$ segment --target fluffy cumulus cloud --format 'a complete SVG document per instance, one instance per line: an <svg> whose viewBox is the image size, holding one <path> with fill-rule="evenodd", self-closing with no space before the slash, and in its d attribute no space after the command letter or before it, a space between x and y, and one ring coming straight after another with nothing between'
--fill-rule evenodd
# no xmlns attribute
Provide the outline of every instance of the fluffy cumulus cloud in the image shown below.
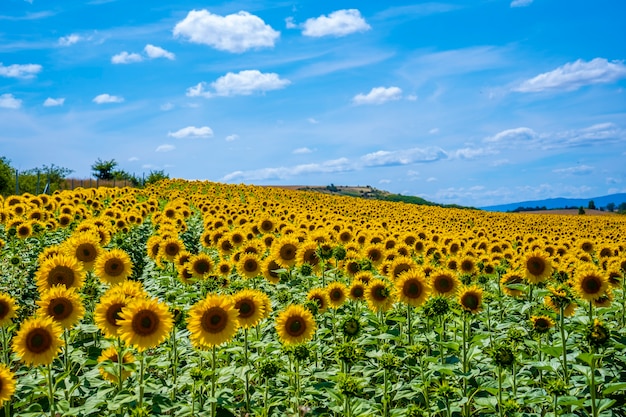
<svg viewBox="0 0 626 417"><path fill-rule="evenodd" d="M168 144L161 144L163 145L159 145L155 150L155 152L168 152L172 151L176 149L174 145Z"/></svg>
<svg viewBox="0 0 626 417"><path fill-rule="evenodd" d="M509 129L500 132L495 135L486 138L484 141L488 143L496 143L505 145L510 144L522 143L531 141L537 138L538 134L532 129L525 127L521 127L517 128Z"/></svg>
<svg viewBox="0 0 626 417"><path fill-rule="evenodd" d="M64 104L65 98L55 98L57 99L51 98L50 97L46 99L43 104L46 107L50 107L61 106Z"/></svg>
<svg viewBox="0 0 626 417"><path fill-rule="evenodd" d="M593 173L593 167L585 165L581 165L579 166L556 169L552 171L557 174L570 175L588 175Z"/></svg>
<svg viewBox="0 0 626 417"><path fill-rule="evenodd" d="M70 46L77 43L82 39L79 35L75 34L69 34L71 35L64 36L59 38L58 43L59 45L64 46Z"/></svg>
<svg viewBox="0 0 626 417"><path fill-rule="evenodd" d="M493 155L498 153L498 151L494 149L488 148L472 148L468 147L464 148L458 149L451 153L450 157L454 159L464 159L468 160L475 159L481 157Z"/></svg>
<svg viewBox="0 0 626 417"><path fill-rule="evenodd" d="M23 100L17 99L11 94L3 94L1 95L0 96L0 108L15 109L17 109L21 107L22 101Z"/></svg>
<svg viewBox="0 0 626 417"><path fill-rule="evenodd" d="M231 142L236 140L240 137L236 134L230 134L232 135L228 135L225 139L226 141Z"/></svg>
<svg viewBox="0 0 626 417"><path fill-rule="evenodd" d="M199 127L189 126L178 130L178 131L174 132L169 132L167 136L173 137L178 139L189 138L208 138L213 136L213 132L211 128L207 126Z"/></svg>
<svg viewBox="0 0 626 417"><path fill-rule="evenodd" d="M277 73L263 73L257 70L245 70L238 73L229 72L209 85L215 91L207 91L207 82L202 82L188 89L186 94L190 97L204 97L209 98L215 96L223 96L250 95L256 92L264 92L283 88L291 83L289 80L281 79Z"/></svg>
<svg viewBox="0 0 626 417"><path fill-rule="evenodd" d="M304 36L315 37L333 36L338 37L345 36L357 32L363 32L372 28L361 15L359 10L355 9L345 9L333 12L327 16L323 15L316 18L311 18L305 21L302 32Z"/></svg>
<svg viewBox="0 0 626 417"><path fill-rule="evenodd" d="M124 98L120 96L110 95L106 93L105 94L101 94L95 97L92 101L97 104L116 103L120 103L124 101Z"/></svg>
<svg viewBox="0 0 626 417"><path fill-rule="evenodd" d="M398 87L393 86L391 87L376 87L372 89L369 93L365 94L360 93L353 98L353 103L357 105L372 104L382 104L389 101L393 101L398 100L402 98L402 90Z"/></svg>
<svg viewBox="0 0 626 417"><path fill-rule="evenodd" d="M572 63L568 63L551 71L540 74L523 82L512 90L517 92L528 93L532 93L548 91L573 91L587 85L596 84L611 83L626 77L626 65L621 61L609 61L603 58L596 58L587 62L580 59Z"/></svg>
<svg viewBox="0 0 626 417"><path fill-rule="evenodd" d="M312 150L307 147L303 147L295 149L291 152L294 154L308 154L313 152Z"/></svg>
<svg viewBox="0 0 626 417"><path fill-rule="evenodd" d="M448 156L446 152L440 148L434 147L429 147L425 148L413 148L404 150L392 151L386 151L382 150L367 154L361 157L361 160L365 166L375 167L376 166L386 166L407 165L417 163L432 162L443 159L446 159Z"/></svg>
<svg viewBox="0 0 626 417"><path fill-rule="evenodd" d="M32 78L42 70L42 66L37 64L23 64L25 65L15 64L5 66L0 61L0 76L11 78L16 78L27 79Z"/></svg>
<svg viewBox="0 0 626 417"><path fill-rule="evenodd" d="M235 171L224 176L220 181L228 182L239 181L254 181L292 178L299 175L322 173L344 172L353 170L355 168L346 157L333 160L326 161L319 163L304 164L288 167L265 168L257 170L245 171Z"/></svg>
<svg viewBox="0 0 626 417"><path fill-rule="evenodd" d="M172 53L158 46L150 45L152 44L147 44L144 49L144 51L148 57L152 59L161 58L165 58L170 60L174 60L176 56Z"/></svg>
<svg viewBox="0 0 626 417"><path fill-rule="evenodd" d="M528 6L533 3L533 0L514 0L510 3L510 7L513 8L520 7L524 7Z"/></svg>
<svg viewBox="0 0 626 417"><path fill-rule="evenodd" d="M184 19L176 24L173 32L174 36L186 38L191 42L208 45L219 50L235 53L242 53L249 49L267 47L273 47L277 38L280 36L280 32L274 30L259 17L244 11L224 16L214 14L204 10L191 10Z"/></svg>
<svg viewBox="0 0 626 417"><path fill-rule="evenodd" d="M115 55L111 59L112 64L127 64L140 62L144 59L142 56L136 53L129 53L125 51Z"/></svg>

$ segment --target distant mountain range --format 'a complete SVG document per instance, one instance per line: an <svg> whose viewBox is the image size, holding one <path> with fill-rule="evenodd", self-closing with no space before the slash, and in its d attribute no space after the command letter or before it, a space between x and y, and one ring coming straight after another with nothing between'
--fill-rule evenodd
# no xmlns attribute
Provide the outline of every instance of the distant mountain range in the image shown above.
<svg viewBox="0 0 626 417"><path fill-rule="evenodd" d="M574 208L581 207L588 208L589 202L592 201L597 209L606 208L608 204L613 203L616 209L621 204L626 203L626 193L618 193L609 195L590 198L554 198L539 200L527 201L505 204L481 207L480 209L488 211L495 211L500 212L515 211L520 208L525 209L537 208L546 209L553 209Z"/></svg>

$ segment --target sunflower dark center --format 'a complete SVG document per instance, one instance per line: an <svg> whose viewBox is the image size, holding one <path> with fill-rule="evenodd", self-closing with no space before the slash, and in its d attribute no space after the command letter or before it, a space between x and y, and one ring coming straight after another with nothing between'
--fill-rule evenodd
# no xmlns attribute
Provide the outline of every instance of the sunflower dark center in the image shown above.
<svg viewBox="0 0 626 417"><path fill-rule="evenodd" d="M213 307L205 311L201 319L201 325L203 329L207 332L212 333L219 333L224 330L227 325L228 321L228 315L226 311L220 307Z"/></svg>
<svg viewBox="0 0 626 417"><path fill-rule="evenodd" d="M253 259L247 259L244 264L244 268L246 272L255 272L258 268L258 263Z"/></svg>
<svg viewBox="0 0 626 417"><path fill-rule="evenodd" d="M40 328L36 328L29 332L26 338L26 347L28 351L36 354L40 354L47 351L52 345L52 335L45 329Z"/></svg>
<svg viewBox="0 0 626 417"><path fill-rule="evenodd" d="M453 287L453 283L452 279L448 276L439 276L441 277L437 277L434 281L434 286L438 293L446 293L450 291L451 291L452 287Z"/></svg>
<svg viewBox="0 0 626 417"><path fill-rule="evenodd" d="M474 310L478 308L480 303L479 298L476 294L472 293L468 293L463 296L461 300L461 304L467 309L472 310Z"/></svg>
<svg viewBox="0 0 626 417"><path fill-rule="evenodd" d="M138 335L143 337L150 336L156 332L160 323L160 320L158 316L154 311L148 310L142 310L135 314L132 320L132 324L133 332Z"/></svg>
<svg viewBox="0 0 626 417"><path fill-rule="evenodd" d="M209 272L210 268L210 264L207 262L203 260L194 263L194 270L199 274L204 274Z"/></svg>
<svg viewBox="0 0 626 417"><path fill-rule="evenodd" d="M256 309L254 304L252 301L248 300L242 300L235 305L235 306L239 311L239 317L243 318L247 318L251 316L255 313Z"/></svg>
<svg viewBox="0 0 626 417"><path fill-rule="evenodd" d="M537 276L542 274L546 268L546 264L545 264L544 260L538 257L532 257L527 261L526 265L528 270L532 275L536 275Z"/></svg>
<svg viewBox="0 0 626 417"><path fill-rule="evenodd" d="M296 252L297 249L295 245L291 244L287 244L283 246L282 246L280 250L280 255L282 259L287 260L291 260L295 258Z"/></svg>
<svg viewBox="0 0 626 417"><path fill-rule="evenodd" d="M105 262L104 269L105 273L110 276L118 276L123 273L123 268L124 270L123 264L120 259L115 258L111 258L113 259L109 259Z"/></svg>
<svg viewBox="0 0 626 417"><path fill-rule="evenodd" d="M9 311L9 307L6 302L0 300L0 320L4 318L8 313Z"/></svg>
<svg viewBox="0 0 626 417"><path fill-rule="evenodd" d="M119 324L116 322L121 318L120 315L121 311L124 306L125 308L125 304L119 303L115 303L117 304L112 304L107 310L106 315L106 319L108 323L114 326L119 327Z"/></svg>
<svg viewBox="0 0 626 417"><path fill-rule="evenodd" d="M52 300L49 305L48 312L55 320L60 321L65 319L71 315L73 311L73 305L71 301L66 298L58 298Z"/></svg>
<svg viewBox="0 0 626 417"><path fill-rule="evenodd" d="M389 294L389 292L386 288L385 286L377 286L372 289L372 293L373 297L376 301L383 301L387 299Z"/></svg>
<svg viewBox="0 0 626 417"><path fill-rule="evenodd" d="M422 291L422 287L421 287L420 283L413 281L409 281L404 287L404 295L410 298L417 298L421 295Z"/></svg>
<svg viewBox="0 0 626 417"><path fill-rule="evenodd" d="M330 298L335 301L341 300L343 297L343 293L341 290L337 289L330 291Z"/></svg>
<svg viewBox="0 0 626 417"><path fill-rule="evenodd" d="M68 288L72 286L74 282L74 272L71 268L64 266L55 266L50 272L48 278L48 282L50 286L59 285L59 284L64 285Z"/></svg>
<svg viewBox="0 0 626 417"><path fill-rule="evenodd" d="M174 256L178 254L180 250L180 247L176 244L173 243L171 244L166 245L165 250L166 254L170 256Z"/></svg>
<svg viewBox="0 0 626 417"><path fill-rule="evenodd" d="M297 337L302 335L306 330L306 325L301 317L290 317L287 321L285 327L285 331L292 337Z"/></svg>
<svg viewBox="0 0 626 417"><path fill-rule="evenodd" d="M96 257L96 252L91 244L80 244L76 251L77 259L83 262L93 262Z"/></svg>
<svg viewBox="0 0 626 417"><path fill-rule="evenodd" d="M602 286L600 281L597 277L593 276L589 276L584 278L581 284L581 286L583 290L586 294L595 294L599 292L601 290Z"/></svg>
<svg viewBox="0 0 626 417"><path fill-rule="evenodd" d="M351 293L354 298L362 298L364 294L364 290L363 287L357 286L352 289Z"/></svg>

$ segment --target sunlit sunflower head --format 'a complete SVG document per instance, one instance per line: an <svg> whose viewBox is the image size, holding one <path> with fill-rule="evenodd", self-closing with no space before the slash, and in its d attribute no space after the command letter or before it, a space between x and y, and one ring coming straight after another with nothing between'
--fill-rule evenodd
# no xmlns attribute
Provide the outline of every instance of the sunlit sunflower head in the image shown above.
<svg viewBox="0 0 626 417"><path fill-rule="evenodd" d="M360 301L365 299L366 284L359 280L353 280L351 284L348 289L350 299L357 301Z"/></svg>
<svg viewBox="0 0 626 417"><path fill-rule="evenodd" d="M25 239L31 237L33 233L33 228L31 222L26 221L16 225L15 231L16 229L16 236L20 239Z"/></svg>
<svg viewBox="0 0 626 417"><path fill-rule="evenodd" d="M134 346L140 352L157 346L163 342L167 337L173 326L173 316L166 305L153 298L139 298L134 300L122 308L118 322L120 326L118 331L120 339L128 345Z"/></svg>
<svg viewBox="0 0 626 417"><path fill-rule="evenodd" d="M312 313L300 305L296 305L292 304L277 315L276 322L276 328L280 341L285 345L297 345L311 340L316 331L317 326Z"/></svg>
<svg viewBox="0 0 626 417"><path fill-rule="evenodd" d="M460 273L465 274L474 274L477 270L476 261L475 263L474 257L465 255L461 258L458 263L458 268Z"/></svg>
<svg viewBox="0 0 626 417"><path fill-rule="evenodd" d="M261 291L248 289L246 289L233 294L232 297L234 302L234 306L238 313L237 317L241 327L248 328L256 326L265 315L264 313L265 305L261 297Z"/></svg>
<svg viewBox="0 0 626 417"><path fill-rule="evenodd" d="M583 239L578 242L577 243L577 247L581 250L585 252L590 254L594 252L595 246L593 242L589 239Z"/></svg>
<svg viewBox="0 0 626 417"><path fill-rule="evenodd" d="M195 279L206 279L213 270L214 266L214 262L212 258L208 254L200 253L191 257L188 264L189 265L189 269Z"/></svg>
<svg viewBox="0 0 626 417"><path fill-rule="evenodd" d="M597 298L592 301L593 305L597 308L603 307L607 307L611 306L612 303L614 298L611 288L609 286L609 289L601 296Z"/></svg>
<svg viewBox="0 0 626 417"><path fill-rule="evenodd" d="M297 261L296 263L299 265L307 264L314 267L320 263L320 259L317 254L318 244L314 241L309 240L302 243L298 247L296 255Z"/></svg>
<svg viewBox="0 0 626 417"><path fill-rule="evenodd" d="M64 254L76 258L82 265L84 270L89 271L93 270L96 258L102 250L100 246L98 235L88 232L82 232L74 235L63 244L61 249Z"/></svg>
<svg viewBox="0 0 626 417"><path fill-rule="evenodd" d="M544 298L544 304L559 315L562 309L563 316L568 317L573 315L578 306L574 299L569 286L564 284L560 284L556 286L548 286L547 288L549 292Z"/></svg>
<svg viewBox="0 0 626 417"><path fill-rule="evenodd" d="M79 262L76 258L60 254L47 259L42 262L36 274L37 285L40 291L45 291L56 285L63 285L69 288L73 287L80 288L84 285L85 272Z"/></svg>
<svg viewBox="0 0 626 417"><path fill-rule="evenodd" d="M416 268L416 264L410 257L406 256L396 256L393 260L390 267L388 271L388 275L389 279L393 281L399 277L402 274Z"/></svg>
<svg viewBox="0 0 626 417"><path fill-rule="evenodd" d="M482 288L475 285L470 286L465 286L460 288L458 295L458 301L460 306L463 311L474 314L478 313L482 308L482 304L483 292Z"/></svg>
<svg viewBox="0 0 626 417"><path fill-rule="evenodd" d="M500 286L503 292L508 295L512 297L519 297L523 295L524 291L520 289L512 288L512 285L524 285L524 279L521 273L515 270L512 270L503 275L500 279Z"/></svg>
<svg viewBox="0 0 626 417"><path fill-rule="evenodd" d="M18 307L14 298L9 295L4 293L0 293L0 328L6 327L11 324L12 320L16 315Z"/></svg>
<svg viewBox="0 0 626 417"><path fill-rule="evenodd" d="M421 270L415 269L402 273L394 283L397 299L406 304L414 307L418 307L424 303L428 298L431 292L431 289L429 281Z"/></svg>
<svg viewBox="0 0 626 417"><path fill-rule="evenodd" d="M379 278L371 280L365 291L365 298L370 309L375 312L383 311L383 312L388 310L392 307L395 300L394 294L392 290L391 284Z"/></svg>
<svg viewBox="0 0 626 417"><path fill-rule="evenodd" d="M163 238L158 235L151 235L146 242L146 249L148 256L154 260L158 259L160 256L160 249Z"/></svg>
<svg viewBox="0 0 626 417"><path fill-rule="evenodd" d="M129 255L122 249L115 248L108 251L103 251L96 260L94 267L94 272L103 282L114 285L115 284L119 284L123 282L132 275L133 264Z"/></svg>
<svg viewBox="0 0 626 417"><path fill-rule="evenodd" d="M185 250L184 243L180 239L172 237L172 238L163 239L160 245L159 250L159 255L164 259L170 262L174 262L174 261L181 251Z"/></svg>
<svg viewBox="0 0 626 417"><path fill-rule="evenodd" d="M118 376L115 374L108 371L105 367L107 361L117 364L119 361L119 357L118 352L115 346L111 346L103 350L98 358L99 369L100 373L104 379L112 383L118 383ZM122 358L123 365L134 363L135 359L131 352L126 350ZM129 370L123 369L122 374L122 380L125 380L133 373Z"/></svg>
<svg viewBox="0 0 626 417"><path fill-rule="evenodd" d="M275 230L276 224L273 218L267 215L263 215L258 221L257 226L258 230L263 234L267 233L271 233Z"/></svg>
<svg viewBox="0 0 626 417"><path fill-rule="evenodd" d="M305 299L316 302L318 307L317 312L321 313L325 312L328 308L330 304L330 300L329 300L327 291L321 288L314 288L309 290Z"/></svg>
<svg viewBox="0 0 626 417"><path fill-rule="evenodd" d="M235 307L232 297L213 294L209 294L205 299L198 302L189 310L188 322L187 327L191 334L190 339L191 343L197 348L202 349L206 349L223 344L231 340L235 335L240 325L238 318L239 312Z"/></svg>
<svg viewBox="0 0 626 417"><path fill-rule="evenodd" d="M0 408L5 404L3 403L10 401L11 398L15 391L16 385L16 379L14 374L8 366L4 364L0 363Z"/></svg>
<svg viewBox="0 0 626 417"><path fill-rule="evenodd" d="M538 249L528 253L524 256L523 263L525 274L525 279L532 284L537 284L546 280L551 276L553 269L551 262L547 254L540 250Z"/></svg>
<svg viewBox="0 0 626 417"><path fill-rule="evenodd" d="M120 284L112 286L106 291L105 295L121 294L129 299L139 298L143 298L148 297L148 294L144 288L141 282L129 280L126 280Z"/></svg>
<svg viewBox="0 0 626 417"><path fill-rule="evenodd" d="M280 281L280 277L277 271L282 268L278 263L274 257L268 257L263 260L261 270L264 277L268 282L272 284L276 284Z"/></svg>
<svg viewBox="0 0 626 417"><path fill-rule="evenodd" d="M544 315L538 316L532 316L530 320L534 331L537 333L542 334L547 333L555 324L554 320L548 316Z"/></svg>
<svg viewBox="0 0 626 417"><path fill-rule="evenodd" d="M112 293L110 294L105 294L96 306L94 312L94 322L106 337L117 337L119 334L121 314L122 309L132 300L122 294L116 293Z"/></svg>
<svg viewBox="0 0 626 417"><path fill-rule="evenodd" d="M443 269L437 269L430 273L431 286L434 293L436 294L450 297L455 295L460 283L454 272Z"/></svg>
<svg viewBox="0 0 626 417"><path fill-rule="evenodd" d="M599 269L592 264L585 263L578 266L576 269L572 282L572 286L575 292L582 298L588 301L592 301L604 295L607 291L609 287L608 280L604 272Z"/></svg>
<svg viewBox="0 0 626 417"><path fill-rule="evenodd" d="M254 278L262 274L262 268L261 261L258 255L253 253L244 253L240 258L236 265L236 268L239 275L245 278Z"/></svg>
<svg viewBox="0 0 626 417"><path fill-rule="evenodd" d="M64 341L61 338L62 330L61 326L54 322L51 317L36 317L25 320L13 339L12 343L13 349L22 362L30 366L48 365L52 363L60 351Z"/></svg>
<svg viewBox="0 0 626 417"><path fill-rule="evenodd" d="M297 258L297 251L300 243L297 238L290 235L286 235L276 240L272 243L271 254L279 265L284 268L288 268L296 264Z"/></svg>
<svg viewBox="0 0 626 417"><path fill-rule="evenodd" d="M348 289L343 283L339 282L331 282L326 288L326 292L328 296L330 307L337 308L341 306L346 301L348 294Z"/></svg>
<svg viewBox="0 0 626 417"><path fill-rule="evenodd" d="M77 324L84 315L85 311L80 296L75 288L67 288L62 285L57 285L41 294L41 298L37 303L39 306L38 315L50 317L63 328L68 329Z"/></svg>
<svg viewBox="0 0 626 417"><path fill-rule="evenodd" d="M359 281L363 283L365 285L369 285L370 281L374 279L374 274L370 271L361 271L356 274L355 274L353 278L355 281Z"/></svg>
<svg viewBox="0 0 626 417"><path fill-rule="evenodd" d="M368 244L363 248L362 253L364 257L370 259L373 265L376 266L380 265L384 259L385 247L380 243L375 244Z"/></svg>

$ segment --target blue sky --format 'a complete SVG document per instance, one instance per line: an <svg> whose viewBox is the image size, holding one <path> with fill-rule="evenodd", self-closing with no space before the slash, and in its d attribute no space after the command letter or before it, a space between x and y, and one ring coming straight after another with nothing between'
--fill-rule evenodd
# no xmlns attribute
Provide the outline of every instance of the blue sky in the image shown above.
<svg viewBox="0 0 626 417"><path fill-rule="evenodd" d="M86 1L0 0L0 153L21 170L52 164L74 169L73 177L88 178L95 159L116 159L120 168L137 175L160 169L177 178L274 185L365 185L439 202L478 206L554 197L591 197L626 191L626 2L614 1L501 0L434 2L336 1L332 2L243 0L229 2L92 0Z"/></svg>

